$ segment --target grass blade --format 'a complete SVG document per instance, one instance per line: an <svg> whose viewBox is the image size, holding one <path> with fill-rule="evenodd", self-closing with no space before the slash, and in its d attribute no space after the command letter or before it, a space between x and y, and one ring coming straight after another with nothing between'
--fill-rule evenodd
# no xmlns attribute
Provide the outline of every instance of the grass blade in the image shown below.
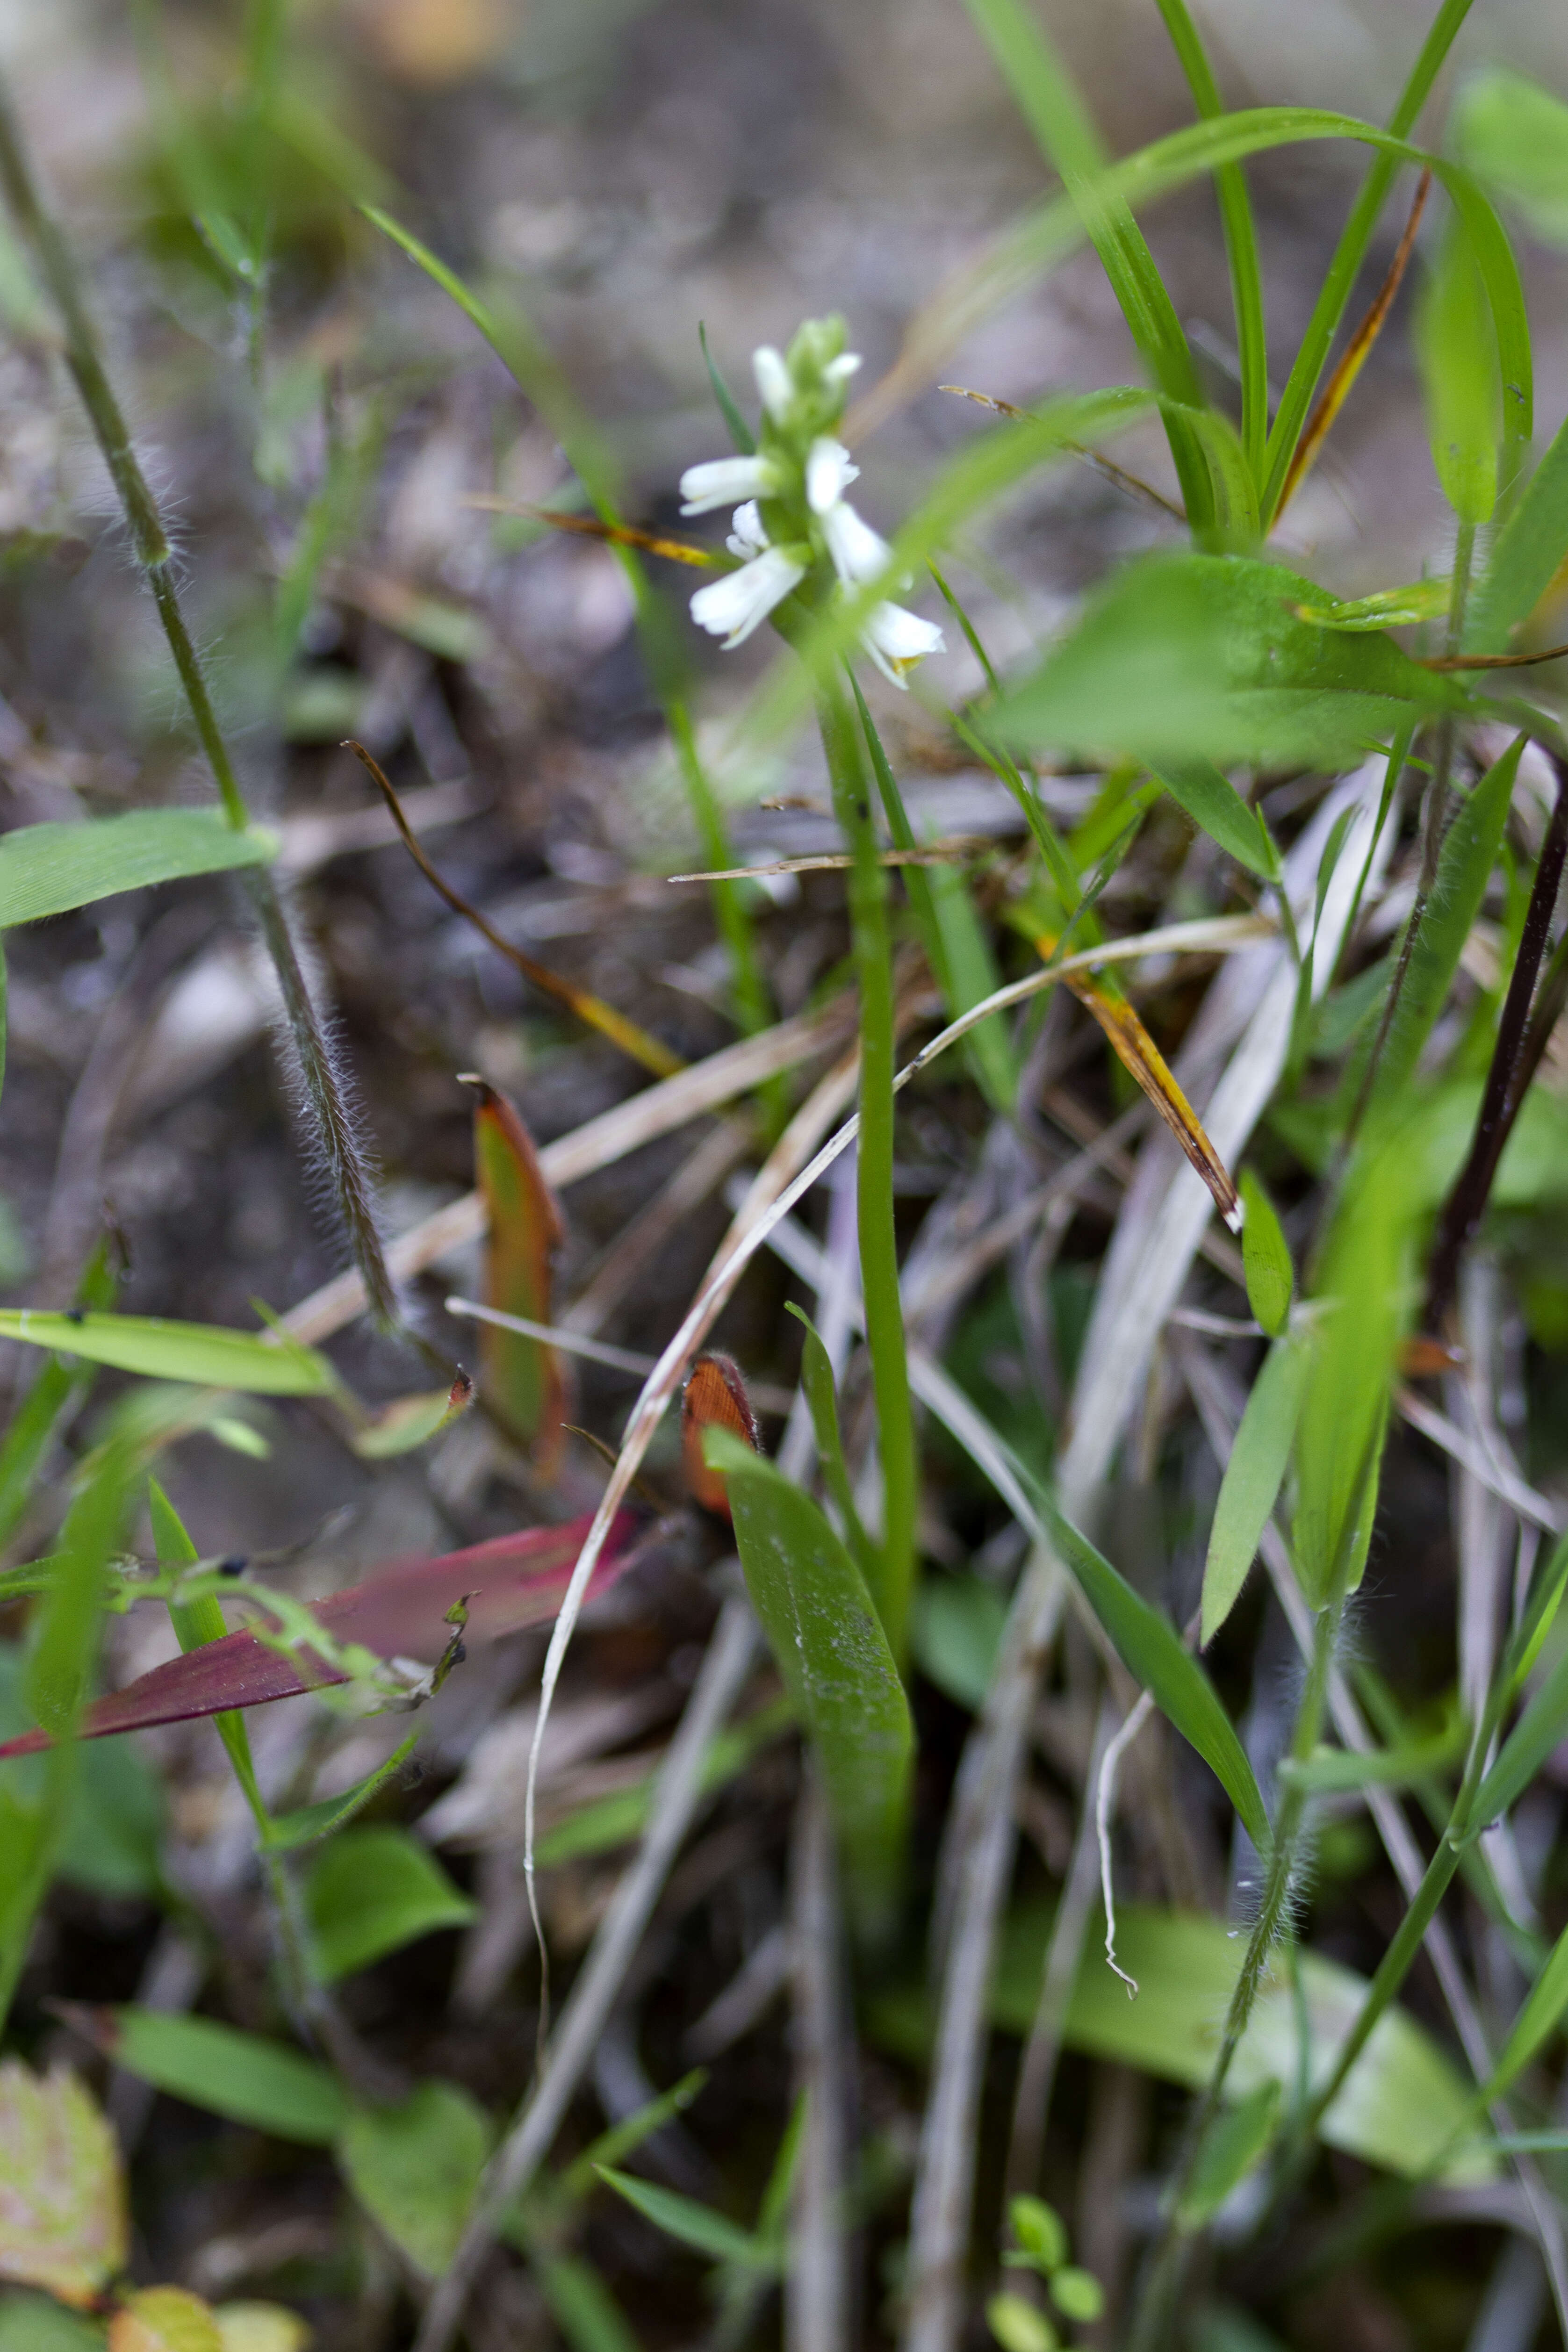
<svg viewBox="0 0 1568 2352"><path fill-rule="evenodd" d="M142 811L81 823L50 822L16 828L0 838L0 929L60 914L132 888L270 862L279 846L276 835L251 825L237 832L217 812L174 808Z"/></svg>
<svg viewBox="0 0 1568 2352"><path fill-rule="evenodd" d="M1225 1622L1238 1597L1283 1482L1304 1392L1309 1351L1302 1345L1283 1339L1273 1346L1254 1385L1234 1441L1215 1511L1204 1575L1200 1640L1205 1647Z"/></svg>
<svg viewBox="0 0 1568 2352"><path fill-rule="evenodd" d="M338 1383L328 1360L298 1342L202 1325L77 1309L56 1313L22 1308L0 1310L0 1337L151 1378L277 1395L330 1395Z"/></svg>

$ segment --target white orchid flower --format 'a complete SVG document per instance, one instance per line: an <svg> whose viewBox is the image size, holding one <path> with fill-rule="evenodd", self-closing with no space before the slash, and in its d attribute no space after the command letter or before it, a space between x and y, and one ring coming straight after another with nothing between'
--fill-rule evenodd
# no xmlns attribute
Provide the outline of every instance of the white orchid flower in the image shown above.
<svg viewBox="0 0 1568 2352"><path fill-rule="evenodd" d="M775 347L765 345L755 350L752 359L753 373L763 405L776 425L786 423L795 397L794 383L784 357Z"/></svg>
<svg viewBox="0 0 1568 2352"><path fill-rule="evenodd" d="M804 578L809 567L809 550L766 546L738 570L703 587L690 599L691 618L708 633L722 638L726 651L742 643Z"/></svg>
<svg viewBox="0 0 1568 2352"><path fill-rule="evenodd" d="M892 684L907 691L907 673L926 657L945 648L942 629L892 602L883 602L875 606L861 631L861 643L875 665Z"/></svg>
<svg viewBox="0 0 1568 2352"><path fill-rule="evenodd" d="M733 514L731 530L726 541L728 551L744 562L767 548L771 543L762 523L758 503L753 499L739 507Z"/></svg>
<svg viewBox="0 0 1568 2352"><path fill-rule="evenodd" d="M689 518L724 506L770 496L781 486L778 467L765 457L741 455L699 464L687 468L680 478L681 514Z"/></svg>
<svg viewBox="0 0 1568 2352"><path fill-rule="evenodd" d="M841 499L844 489L859 477L859 468L853 464L845 446L831 436L822 436L814 441L807 457L805 471L806 501L816 515L824 516Z"/></svg>

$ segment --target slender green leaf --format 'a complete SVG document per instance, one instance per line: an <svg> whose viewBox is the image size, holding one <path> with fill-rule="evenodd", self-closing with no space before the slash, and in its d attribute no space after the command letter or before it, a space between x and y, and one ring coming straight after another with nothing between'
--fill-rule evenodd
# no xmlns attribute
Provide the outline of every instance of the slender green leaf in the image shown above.
<svg viewBox="0 0 1568 2352"><path fill-rule="evenodd" d="M1180 2208L1183 2225L1191 2231L1205 2224L1260 2161L1276 2130L1281 2105L1281 2086L1277 2081L1266 2081L1227 2110L1205 2142Z"/></svg>
<svg viewBox="0 0 1568 2352"><path fill-rule="evenodd" d="M1205 1646L1226 1619L1238 1596L1282 1485L1304 1393L1309 1351L1306 1344L1281 1339L1272 1347L1255 1382L1235 1437L1216 1505L1205 1568L1200 1639Z"/></svg>
<svg viewBox="0 0 1568 2352"><path fill-rule="evenodd" d="M1271 1339L1279 1339L1286 1329L1296 1282L1290 1251L1273 1204L1262 1184L1250 1169L1242 1172L1240 1189L1246 1213L1242 1236L1247 1291L1254 1317Z"/></svg>
<svg viewBox="0 0 1568 2352"><path fill-rule="evenodd" d="M737 454L753 455L756 448L755 437L745 420L728 383L713 357L709 345L704 322L699 321L699 339L711 389Z"/></svg>
<svg viewBox="0 0 1568 2352"><path fill-rule="evenodd" d="M418 1743L417 1729L402 1741L378 1767L342 1792L285 1813L271 1816L262 1843L270 1851L290 1851L316 1842L346 1826L381 1790L395 1780Z"/></svg>
<svg viewBox="0 0 1568 2352"><path fill-rule="evenodd" d="M1213 762L1197 756L1181 762L1163 761L1156 771L1158 780L1196 825L1240 864L1267 881L1275 879L1279 870L1279 859L1261 819Z"/></svg>
<svg viewBox="0 0 1568 2352"><path fill-rule="evenodd" d="M213 1718L242 1791L258 1824L269 1820L255 1772L244 1712L237 1708L218 1712ZM162 1565L194 1565L199 1553L160 1484L150 1476L148 1483L149 1511L157 1559ZM228 1630L221 1603L215 1595L205 1595L190 1601L169 1600L170 1617L184 1652L226 1637Z"/></svg>
<svg viewBox="0 0 1568 2352"><path fill-rule="evenodd" d="M1467 696L1448 679L1422 668L1385 636L1334 633L1300 620L1295 606L1324 604L1324 592L1298 575L1261 561L1163 551L1130 564L1089 599L1078 624L995 713L995 732L1011 743L1098 751L1143 759L1162 775L1191 762L1342 764L1414 712L1465 708ZM1235 854L1243 856L1243 805L1235 794ZM1209 802L1193 805L1200 823L1218 805L1211 789ZM1246 830L1247 862L1256 866L1260 853Z"/></svg>
<svg viewBox="0 0 1568 2352"><path fill-rule="evenodd" d="M1280 1778L1313 1794L1340 1794L1369 1787L1413 1787L1463 1761L1467 1734L1463 1720L1457 1717L1448 1728L1428 1738L1367 1753L1321 1747L1306 1759L1284 1759L1279 1767Z"/></svg>
<svg viewBox="0 0 1568 2352"><path fill-rule="evenodd" d="M1488 2106L1503 2097L1560 2024L1568 2007L1568 1933L1566 1929L1558 1940L1521 2009L1478 2106Z"/></svg>
<svg viewBox="0 0 1568 2352"><path fill-rule="evenodd" d="M685 2196L601 2165L597 2168L599 2178L664 2233L719 2263L776 2274L781 2267L781 2254L759 2237L741 2228L721 2213Z"/></svg>
<svg viewBox="0 0 1568 2352"><path fill-rule="evenodd" d="M894 1660L861 1573L820 1509L775 1469L728 1432L714 1427L706 1436L707 1461L726 1476L738 1548L749 1591L785 1685L817 1751L829 1805L851 1865L850 1890L870 1911L885 1898L907 1798L913 1739L909 1706Z"/></svg>
<svg viewBox="0 0 1568 2352"><path fill-rule="evenodd" d="M841 1437L835 1378L828 1352L813 1323L799 1306L792 1302L785 1308L805 1328L800 1378L811 1413L818 1456L827 1491L839 1514L850 1552L869 1591L873 1572L874 1551L856 1505Z"/></svg>
<svg viewBox="0 0 1568 2352"><path fill-rule="evenodd" d="M1216 1776L1259 1853L1271 1843L1268 1814L1247 1754L1205 1671L1185 1647L1167 1619L1142 1599L1043 1492L1039 1501L1055 1544L1126 1667Z"/></svg>
<svg viewBox="0 0 1568 2352"><path fill-rule="evenodd" d="M590 2263L579 2257L536 2249L531 2253L531 2268L552 2315L573 2352L641 2352L639 2342L611 2292Z"/></svg>
<svg viewBox="0 0 1568 2352"><path fill-rule="evenodd" d="M61 1313L25 1309L0 1309L0 1337L124 1370L155 1378L270 1394L300 1395L331 1393L337 1381L329 1362L314 1350L294 1342L210 1326L78 1309Z"/></svg>
<svg viewBox="0 0 1568 2352"><path fill-rule="evenodd" d="M233 829L216 811L170 808L137 812L80 824L51 822L18 828L0 836L0 929L57 915L130 889L224 870L267 864L277 855L278 837L258 828Z"/></svg>
<svg viewBox="0 0 1568 2352"><path fill-rule="evenodd" d="M1529 617L1552 583L1568 553L1568 423L1563 422L1495 538L1488 562L1472 592L1465 635L1467 649L1485 655L1510 651L1514 630Z"/></svg>
<svg viewBox="0 0 1568 2352"><path fill-rule="evenodd" d="M596 2137L572 2164L561 2181L561 2192L570 2200L584 2196L592 2190L596 2168L602 2165L616 2166L638 2147L691 2105L709 2079L707 2069L695 2069Z"/></svg>
<svg viewBox="0 0 1568 2352"><path fill-rule="evenodd" d="M489 2118L469 2094L456 2084L437 2079L422 2081L404 2103L391 2107L355 2105L349 2114L336 2142L337 2163L356 2199L419 2273L430 2279L446 2270L461 2239L489 2152L491 2135Z"/></svg>
<svg viewBox="0 0 1568 2352"><path fill-rule="evenodd" d="M1489 521L1497 499L1499 448L1502 427L1502 400L1497 344L1484 285L1470 247L1461 233L1450 227L1425 287L1417 315L1416 346L1421 361L1432 457L1445 497L1461 522L1475 528Z"/></svg>
<svg viewBox="0 0 1568 2352"><path fill-rule="evenodd" d="M0 1444L0 1543L9 1538L26 1508L38 1473L56 1432L92 1383L96 1368L82 1361L69 1367L51 1358L24 1395ZM112 1306L119 1284L101 1245L92 1255L78 1286L77 1304L79 1308L103 1310Z"/></svg>
<svg viewBox="0 0 1568 2352"><path fill-rule="evenodd" d="M1568 1649L1564 1651L1531 1696L1479 1790L1470 1813L1470 1837L1502 1818L1533 1780L1547 1759L1568 1733Z"/></svg>
<svg viewBox="0 0 1568 2352"><path fill-rule="evenodd" d="M1461 95L1451 118L1451 135L1458 157L1498 198L1514 207L1546 243L1568 245L1568 104L1539 84L1506 68L1494 65L1477 73Z"/></svg>
<svg viewBox="0 0 1568 2352"><path fill-rule="evenodd" d="M344 1831L322 1850L305 1880L304 1901L310 1931L312 1968L320 1981L332 1982L434 1931L468 1925L476 1915L476 1906L459 1892L427 1849L402 1830L388 1825Z"/></svg>
<svg viewBox="0 0 1568 2352"><path fill-rule="evenodd" d="M306 2145L331 2145L347 2119L348 2105L341 2085L327 2068L289 2047L207 2019L132 2007L70 2011L71 2019L127 2071L164 2092L231 2120Z"/></svg>
<svg viewBox="0 0 1568 2352"><path fill-rule="evenodd" d="M1453 983L1469 932L1479 913L1499 854L1525 738L1520 736L1473 788L1450 824L1441 849L1436 884L1412 950L1399 1003L1382 1052L1369 1113L1369 1129L1375 1129L1384 1117L1395 1115Z"/></svg>

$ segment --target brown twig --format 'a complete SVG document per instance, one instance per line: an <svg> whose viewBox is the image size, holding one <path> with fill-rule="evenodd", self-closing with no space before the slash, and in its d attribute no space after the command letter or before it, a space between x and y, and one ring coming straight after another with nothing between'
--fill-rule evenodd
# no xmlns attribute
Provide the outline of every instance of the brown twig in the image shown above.
<svg viewBox="0 0 1568 2352"><path fill-rule="evenodd" d="M1184 525L1187 520L1184 508L1097 450L1074 441L1061 445L1071 454L1080 457L1114 486L1148 503ZM962 397L1014 421L1032 422L1031 411L1011 403L965 386L942 383L937 389Z"/></svg>
<svg viewBox="0 0 1568 2352"><path fill-rule="evenodd" d="M1542 664L1568 656L1568 645L1559 645L1539 652L1502 655L1445 656L1420 660L1417 666L1433 672L1479 671L1524 667Z"/></svg>
<svg viewBox="0 0 1568 2352"><path fill-rule="evenodd" d="M1469 1153L1440 1213L1429 1270L1426 1328L1439 1332L1454 1301L1461 1256L1479 1225L1501 1156L1555 1019L1544 990L1541 1018L1531 1025L1529 1017L1568 852L1568 762L1550 752L1558 781L1557 797L1539 861ZM1553 998L1564 985L1561 949L1547 980Z"/></svg>
<svg viewBox="0 0 1568 2352"><path fill-rule="evenodd" d="M423 875L447 904L468 921L536 988L563 1003L588 1026L594 1027L640 1065L660 1077L669 1077L685 1067L681 1058L591 992L581 989L505 939L484 916L438 874L410 827L395 793L377 761L361 742L350 738L342 744L363 763L382 793L403 843Z"/></svg>

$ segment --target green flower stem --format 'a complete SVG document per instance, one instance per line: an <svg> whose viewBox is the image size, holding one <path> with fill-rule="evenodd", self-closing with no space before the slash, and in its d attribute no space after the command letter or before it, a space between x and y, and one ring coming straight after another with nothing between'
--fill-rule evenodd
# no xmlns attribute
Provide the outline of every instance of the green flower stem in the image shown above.
<svg viewBox="0 0 1568 2352"><path fill-rule="evenodd" d="M123 509L136 559L144 570L202 748L210 767L228 824L244 830L250 819L213 706L205 671L184 619L174 575L173 554L155 499L136 457L123 414L107 376L68 248L38 195L6 91L0 84L0 185L49 289L64 328L65 356ZM370 1173L331 1051L306 983L284 907L269 871L251 867L243 881L258 928L276 968L308 1103L329 1161L353 1255L377 1320L389 1328L399 1321L396 1297L376 1225Z"/></svg>
<svg viewBox="0 0 1568 2352"><path fill-rule="evenodd" d="M1233 1991L1213 2073L1191 2119L1167 2194L1163 2229L1151 2252L1143 2289L1128 2341L1128 2352L1161 2352L1167 2342L1192 2238L1180 2214L1218 2114L1228 2074L1251 2015L1268 1958L1287 1916L1306 1804L1305 1790L1288 1780L1281 1795L1259 1907ZM1343 1604L1342 1599L1317 1613L1312 1653L1291 1738L1291 1758L1303 1762L1312 1754L1322 1730L1331 1673Z"/></svg>
<svg viewBox="0 0 1568 2352"><path fill-rule="evenodd" d="M858 1183L859 1254L884 1491L879 1591L874 1594L894 1656L904 1663L914 1565L918 1486L916 1449L899 1279L893 1200L895 1032L887 872L880 863L861 738L842 686L832 677L818 687L818 716L837 814L854 858L847 887L860 1003L861 1077Z"/></svg>

